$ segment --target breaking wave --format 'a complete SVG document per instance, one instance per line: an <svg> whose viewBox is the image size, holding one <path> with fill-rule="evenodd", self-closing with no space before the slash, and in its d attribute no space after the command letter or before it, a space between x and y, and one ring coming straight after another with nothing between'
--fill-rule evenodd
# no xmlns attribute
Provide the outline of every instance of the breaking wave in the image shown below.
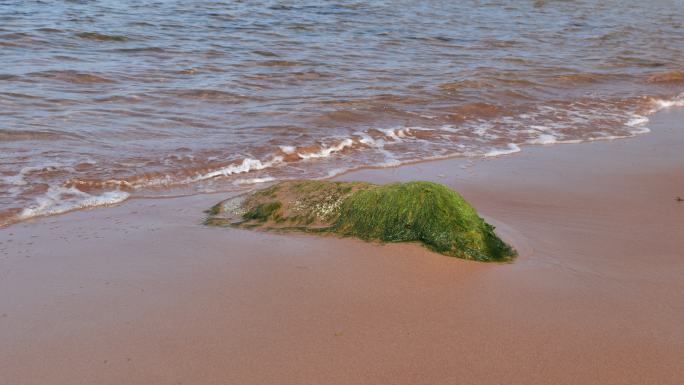
<svg viewBox="0 0 684 385"><path fill-rule="evenodd" d="M350 137L332 138L312 144L281 144L274 147L270 155L262 159L247 157L213 168L210 162L193 167L120 179L88 179L72 177L60 185L53 185L24 205L7 223L35 217L62 213L78 209L117 204L149 188L173 188L225 181L237 188L305 176L323 178L331 177L358 167L394 167L408 162L457 156L474 157L499 157L522 151L521 145L545 145L625 138L648 133L649 115L667 108L684 106L684 93L668 99L650 99L634 111L612 110L601 105L593 106L580 102L568 105L547 105L513 115L506 115L455 123L447 123L432 127L413 126L386 128L370 128L351 132ZM29 188L36 176L44 177L60 173L66 175L79 174L73 166L62 164L47 164L22 168L18 173L0 175L0 184L5 186L6 193L20 196L23 190ZM594 127L597 123L612 124L611 130L581 129L576 127ZM170 157L180 162L193 161L196 157L189 155ZM487 144L513 138L495 147Z"/></svg>

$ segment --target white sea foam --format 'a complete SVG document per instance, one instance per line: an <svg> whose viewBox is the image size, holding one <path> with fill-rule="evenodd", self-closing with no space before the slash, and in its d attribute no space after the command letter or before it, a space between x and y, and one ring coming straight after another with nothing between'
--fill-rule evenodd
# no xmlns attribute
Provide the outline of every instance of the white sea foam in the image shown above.
<svg viewBox="0 0 684 385"><path fill-rule="evenodd" d="M604 136L600 136L590 137L584 140L589 142L596 141L610 141L620 139L630 138L634 136L635 135L602 135Z"/></svg>
<svg viewBox="0 0 684 385"><path fill-rule="evenodd" d="M635 128L630 131L633 135L637 135L644 134L651 132L650 128L649 128L645 126L641 126Z"/></svg>
<svg viewBox="0 0 684 385"><path fill-rule="evenodd" d="M128 193L121 191L109 191L99 195L92 195L72 187L68 188L51 186L44 194L35 199L35 203L23 209L18 215L18 219L25 219L40 216L52 215L74 210L78 209L110 205L122 202L129 197Z"/></svg>
<svg viewBox="0 0 684 385"><path fill-rule="evenodd" d="M416 112L410 111L404 111L407 113L413 115L419 116L426 119L433 119L437 118L437 116L425 114L421 114Z"/></svg>
<svg viewBox="0 0 684 385"><path fill-rule="evenodd" d="M462 128L456 128L452 125L442 125L440 128L441 132L442 131L454 133L458 133L462 131L464 129Z"/></svg>
<svg viewBox="0 0 684 385"><path fill-rule="evenodd" d="M635 115L628 121L625 124L632 127L639 126L643 125L649 122L649 118L645 117L646 116Z"/></svg>
<svg viewBox="0 0 684 385"><path fill-rule="evenodd" d="M495 125L491 122L483 121L479 119L471 129L473 133L482 138L491 139L495 139L499 136L488 133ZM505 122L503 121L501 122L509 125L512 123Z"/></svg>
<svg viewBox="0 0 684 385"><path fill-rule="evenodd" d="M519 146L513 143L509 143L505 149L494 149L484 154L485 157L493 157L510 154L520 152L521 150Z"/></svg>
<svg viewBox="0 0 684 385"><path fill-rule="evenodd" d="M35 166L28 166L24 167L20 170L18 174L13 175L9 176L2 176L1 179L4 183L17 186L23 186L28 183L25 179L26 175L36 172L45 171L43 172L53 171L61 169L65 171L69 171L73 172L75 170L71 167L66 165L49 163L51 164L47 164Z"/></svg>
<svg viewBox="0 0 684 385"><path fill-rule="evenodd" d="M276 178L269 176L263 176L265 177L249 178L243 179L239 179L233 182L235 185L256 184L271 182L276 180Z"/></svg>
<svg viewBox="0 0 684 385"><path fill-rule="evenodd" d="M651 131L646 125L650 120L648 117L634 114L625 124L627 126L632 127L629 132L632 136L649 133Z"/></svg>
<svg viewBox="0 0 684 385"><path fill-rule="evenodd" d="M294 146L289 146L281 145L279 147L283 153L288 154L288 155L291 154L295 153L296 149L296 147Z"/></svg>
<svg viewBox="0 0 684 385"><path fill-rule="evenodd" d="M196 182L222 176L231 176L229 175L244 173L256 170L262 170L283 162L283 157L277 156L271 160L266 162L262 162L258 159L246 158L240 164L232 165L190 178L184 181L186 183Z"/></svg>
<svg viewBox="0 0 684 385"><path fill-rule="evenodd" d="M387 129L379 129L386 137L390 138L395 141L401 141L403 137L404 139L409 134L411 129L409 128L391 128Z"/></svg>
<svg viewBox="0 0 684 385"><path fill-rule="evenodd" d="M558 139L556 136L549 134L543 134L541 135L540 135L536 138L528 141L527 143L532 144L551 144L558 143Z"/></svg>
<svg viewBox="0 0 684 385"><path fill-rule="evenodd" d="M303 159L322 158L327 158L333 153L341 151L346 148L353 146L354 142L351 138L346 138L336 145L328 147L324 147L324 148L317 152L311 153L303 153L297 152L298 156Z"/></svg>
<svg viewBox="0 0 684 385"><path fill-rule="evenodd" d="M371 137L368 133L360 131L358 131L353 134L359 137L358 142L362 144L370 147L381 148L384 146L384 141L380 139L377 140Z"/></svg>
<svg viewBox="0 0 684 385"><path fill-rule="evenodd" d="M654 100L655 107L653 112L656 112L660 110L672 107L684 107L684 93L682 93L669 100L662 99L658 99Z"/></svg>

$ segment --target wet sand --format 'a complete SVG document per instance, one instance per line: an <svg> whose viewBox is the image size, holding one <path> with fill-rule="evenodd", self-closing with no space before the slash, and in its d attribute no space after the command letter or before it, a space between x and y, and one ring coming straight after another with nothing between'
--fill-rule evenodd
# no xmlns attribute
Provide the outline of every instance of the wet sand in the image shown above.
<svg viewBox="0 0 684 385"><path fill-rule="evenodd" d="M225 193L170 199L134 200L113 208L84 211L22 223L0 231L0 384L145 384L678 384L684 377L684 251L684 203L674 199L684 195L684 111L669 110L652 117L652 134L628 140L524 148L521 154L476 162L458 159L422 163L391 169L356 171L339 179L384 182L414 179L437 180L458 189L521 251L513 264L485 264L454 259L429 252L417 245L376 245L350 239L265 233L203 227L201 210L224 197Z"/></svg>

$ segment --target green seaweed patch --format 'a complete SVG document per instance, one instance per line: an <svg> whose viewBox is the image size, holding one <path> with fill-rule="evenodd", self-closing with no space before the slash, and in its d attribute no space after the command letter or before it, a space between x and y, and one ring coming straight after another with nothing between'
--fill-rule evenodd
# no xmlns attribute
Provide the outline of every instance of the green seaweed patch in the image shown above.
<svg viewBox="0 0 684 385"><path fill-rule="evenodd" d="M217 203L209 209L204 212L210 216L214 216L218 215L222 213L222 205L221 203Z"/></svg>
<svg viewBox="0 0 684 385"><path fill-rule="evenodd" d="M269 202L260 204L251 209L244 214L243 218L247 220L255 220L261 222L265 222L272 218L276 221L278 221L279 217L277 214L278 210L282 207L282 203L278 201Z"/></svg>
<svg viewBox="0 0 684 385"><path fill-rule="evenodd" d="M479 261L510 261L517 255L515 250L504 242L496 235L494 227L483 220L472 206L465 201L458 193L443 185L431 182L414 182L379 185L363 182L297 181L285 181L267 188L223 201L208 210L207 225L222 226L230 225L239 227L272 230L289 230L357 237L369 241L392 242L420 242L433 251L450 256Z"/></svg>

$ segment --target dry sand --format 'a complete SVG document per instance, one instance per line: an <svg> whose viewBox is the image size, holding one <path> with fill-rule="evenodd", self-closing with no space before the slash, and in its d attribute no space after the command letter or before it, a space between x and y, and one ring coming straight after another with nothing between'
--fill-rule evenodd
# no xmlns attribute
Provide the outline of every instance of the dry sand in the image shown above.
<svg viewBox="0 0 684 385"><path fill-rule="evenodd" d="M0 381L1 385L304 384L682 384L684 377L684 206L674 198L684 193L684 112L671 110L659 114L652 120L652 134L629 140L525 148L521 154L484 161L456 159L415 164L394 169L356 171L339 178L385 182L418 178L443 182L461 191L522 253L513 264L484 264L445 257L411 244L376 245L355 240L299 235L285 235L202 227L202 210L226 195L222 194L159 200L135 200L117 207L70 213L0 229Z"/></svg>

